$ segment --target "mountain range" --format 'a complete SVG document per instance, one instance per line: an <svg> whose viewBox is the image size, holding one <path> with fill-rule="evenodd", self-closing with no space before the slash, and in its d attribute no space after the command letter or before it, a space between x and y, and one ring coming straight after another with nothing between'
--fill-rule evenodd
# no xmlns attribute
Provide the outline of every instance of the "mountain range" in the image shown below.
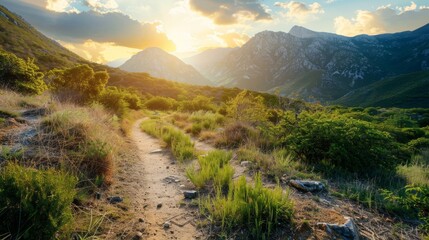
<svg viewBox="0 0 429 240"><path fill-rule="evenodd" d="M162 78L185 83L199 85L212 85L212 83L203 76L193 67L185 63L178 58L158 48L148 48L133 56L127 61L119 67L121 69L125 71L132 72L146 72L153 76L158 78Z"/></svg>
<svg viewBox="0 0 429 240"><path fill-rule="evenodd" d="M329 33L316 32L297 26L293 27L289 33L266 31L257 34L241 47L230 52L223 58L207 63L205 69L199 69L211 80L216 84L221 86L245 88L259 91L278 92L284 96L300 98L309 101L315 100L325 102L336 100L356 89L367 86L385 78L429 69L429 24L416 30L392 34L385 34L373 36L361 35L354 37L347 37Z"/></svg>

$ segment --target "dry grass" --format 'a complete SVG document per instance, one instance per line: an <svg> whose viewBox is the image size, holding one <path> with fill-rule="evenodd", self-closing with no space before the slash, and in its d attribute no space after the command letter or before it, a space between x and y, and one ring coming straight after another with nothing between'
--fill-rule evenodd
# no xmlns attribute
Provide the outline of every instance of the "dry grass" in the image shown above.
<svg viewBox="0 0 429 240"><path fill-rule="evenodd" d="M215 141L215 145L218 147L236 148L249 142L253 140L252 139L256 140L258 133L255 129L248 125L241 122L236 121L227 125Z"/></svg>
<svg viewBox="0 0 429 240"><path fill-rule="evenodd" d="M56 109L61 109L45 117L42 121L33 142L36 147L36 151L34 158L37 162L61 168L70 171L79 176L83 180L98 184L102 183L110 184L114 168L114 158L122 144L122 140L118 134L118 125L116 121L99 106L95 105L91 107L80 107L68 104L59 104Z"/></svg>

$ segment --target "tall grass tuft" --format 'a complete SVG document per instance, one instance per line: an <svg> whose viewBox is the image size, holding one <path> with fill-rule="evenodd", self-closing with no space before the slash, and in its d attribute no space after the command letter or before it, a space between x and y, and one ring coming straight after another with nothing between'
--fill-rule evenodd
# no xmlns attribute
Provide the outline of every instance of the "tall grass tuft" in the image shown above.
<svg viewBox="0 0 429 240"><path fill-rule="evenodd" d="M148 120L141 123L141 129L151 135L161 139L167 144L167 146L171 148L173 154L179 162L183 162L194 158L195 154L194 143L192 142L190 137L185 134L181 131L171 126L166 125L159 121L160 120Z"/></svg>
<svg viewBox="0 0 429 240"><path fill-rule="evenodd" d="M219 150L215 150L210 152L205 156L201 156L198 158L199 168L198 172L193 166L189 167L186 172L187 176L190 180L198 189L202 189L207 187L212 184L216 188L226 189L228 187L234 173L233 167L229 165L229 162L232 157L232 153L228 151Z"/></svg>
<svg viewBox="0 0 429 240"><path fill-rule="evenodd" d="M224 196L219 190L214 198L208 200L204 203L204 207L212 218L220 224L223 230L227 232L239 228L246 228L249 232L251 238L256 239L268 239L275 228L281 224L290 222L293 214L293 202L290 200L288 192L283 192L283 189L279 186L274 189L263 188L262 181L260 175L256 175L255 182L253 186L247 183L244 175L237 181L231 184L227 196Z"/></svg>
<svg viewBox="0 0 429 240"><path fill-rule="evenodd" d="M54 239L56 233L72 220L71 204L76 193L75 186L77 182L76 178L54 170L38 170L22 167L16 164L7 164L2 170L0 174L0 217L2 220L0 223L0 233L9 235L11 239Z"/></svg>

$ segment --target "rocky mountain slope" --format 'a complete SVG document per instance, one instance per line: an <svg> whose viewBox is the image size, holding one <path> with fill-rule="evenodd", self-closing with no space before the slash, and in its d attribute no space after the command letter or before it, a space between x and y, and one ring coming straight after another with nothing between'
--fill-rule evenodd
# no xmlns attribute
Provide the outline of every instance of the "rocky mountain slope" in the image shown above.
<svg viewBox="0 0 429 240"><path fill-rule="evenodd" d="M13 53L22 58L26 59L29 57L34 58L37 65L43 70L47 70L56 67L70 66L76 63L87 63L87 61L69 51L53 40L48 38L39 32L24 20L4 7L0 5L0 49Z"/></svg>
<svg viewBox="0 0 429 240"><path fill-rule="evenodd" d="M211 82L204 77L196 70L191 66L186 64L182 61L176 57L158 48L149 48L140 52L127 61L122 65L118 68L130 72L146 72L155 77L167 79L185 83L201 85L211 85Z"/></svg>
<svg viewBox="0 0 429 240"><path fill-rule="evenodd" d="M278 91L285 96L301 98L307 100L329 101L337 99L353 90L373 83L383 78L429 69L429 24L414 31L373 36L362 35L354 37L346 37L334 34L316 32L300 27L293 27L289 33L265 31L257 34L242 47L230 53L213 68L208 69L210 79L219 85L244 88L261 91Z"/></svg>

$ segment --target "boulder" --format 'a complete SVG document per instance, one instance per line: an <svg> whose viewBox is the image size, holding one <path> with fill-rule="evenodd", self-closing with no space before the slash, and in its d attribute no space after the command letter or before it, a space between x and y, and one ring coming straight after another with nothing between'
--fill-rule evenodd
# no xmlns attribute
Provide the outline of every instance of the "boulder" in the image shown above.
<svg viewBox="0 0 429 240"><path fill-rule="evenodd" d="M113 197L109 197L106 199L110 202L108 203L114 204L119 203L123 201L123 198L122 198L118 196L111 196Z"/></svg>
<svg viewBox="0 0 429 240"><path fill-rule="evenodd" d="M324 228L328 234L332 237L339 237L344 240L358 240L360 239L359 232L358 228L353 219L351 218L346 217L346 222L342 225L335 224L321 223L317 223L317 226Z"/></svg>
<svg viewBox="0 0 429 240"><path fill-rule="evenodd" d="M322 183L317 181L313 181L295 180L290 180L289 183L289 185L301 191L306 192L319 192L325 190L325 185Z"/></svg>
<svg viewBox="0 0 429 240"><path fill-rule="evenodd" d="M193 190L186 190L188 191L184 191L184 195L185 199L193 199L197 198L198 194L198 192Z"/></svg>

